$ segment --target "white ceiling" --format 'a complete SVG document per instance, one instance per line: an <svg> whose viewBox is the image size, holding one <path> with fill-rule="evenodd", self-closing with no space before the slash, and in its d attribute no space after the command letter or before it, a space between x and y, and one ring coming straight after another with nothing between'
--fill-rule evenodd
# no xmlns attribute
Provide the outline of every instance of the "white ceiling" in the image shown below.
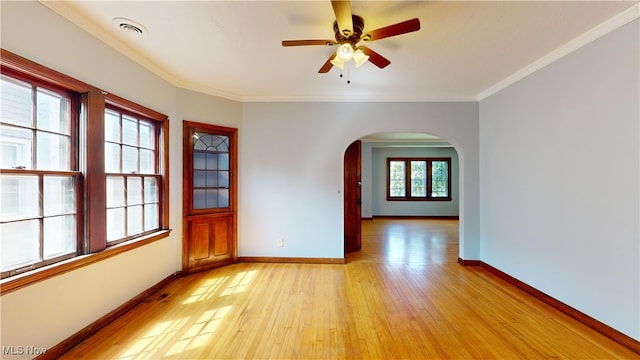
<svg viewBox="0 0 640 360"><path fill-rule="evenodd" d="M476 101L521 78L574 49L638 17L638 1L557 1L535 2L505 1L494 2L369 1L352 1L352 13L364 17L366 31L417 17L421 22L421 31L371 42L368 46L392 61L386 69L379 69L370 63L349 71L350 84L339 77L340 71L336 67L326 74L316 73L336 48L321 46L281 47L281 40L304 39L333 39L334 14L329 0L314 1L40 1L45 5L176 86L241 101L459 101ZM124 17L144 25L148 31L143 37L120 31L113 23L114 17Z"/></svg>

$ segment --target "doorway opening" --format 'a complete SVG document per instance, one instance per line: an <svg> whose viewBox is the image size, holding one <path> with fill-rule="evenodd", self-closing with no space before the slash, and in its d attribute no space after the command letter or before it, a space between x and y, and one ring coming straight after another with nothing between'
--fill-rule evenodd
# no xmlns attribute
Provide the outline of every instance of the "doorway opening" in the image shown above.
<svg viewBox="0 0 640 360"><path fill-rule="evenodd" d="M407 219L442 219L459 220L461 199L460 180L460 161L456 147L446 140L435 135L419 132L385 132L367 135L350 144L344 155L344 254L362 250L362 221L368 221L377 218L394 219L399 221ZM402 159L410 168L406 170L406 189L411 195L412 187L421 183L426 185L422 192L413 190L413 196L395 198L389 195L389 188L395 180L392 175L390 180L390 159ZM441 197L428 195L425 191L443 190L437 186L438 176L443 177L441 172L437 177L429 161L435 159L448 171L444 177L449 181L446 196Z"/></svg>

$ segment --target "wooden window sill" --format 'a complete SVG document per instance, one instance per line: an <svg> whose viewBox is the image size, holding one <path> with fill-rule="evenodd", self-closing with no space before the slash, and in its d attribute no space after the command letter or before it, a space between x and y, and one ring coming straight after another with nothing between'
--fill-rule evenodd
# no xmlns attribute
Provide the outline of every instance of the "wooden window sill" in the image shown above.
<svg viewBox="0 0 640 360"><path fill-rule="evenodd" d="M58 275L78 269L109 258L128 251L138 248L169 236L171 229L161 230L152 234L137 238L111 246L102 251L90 254L82 255L40 268L4 279L0 281L0 297L5 294L22 288L43 280L49 279Z"/></svg>

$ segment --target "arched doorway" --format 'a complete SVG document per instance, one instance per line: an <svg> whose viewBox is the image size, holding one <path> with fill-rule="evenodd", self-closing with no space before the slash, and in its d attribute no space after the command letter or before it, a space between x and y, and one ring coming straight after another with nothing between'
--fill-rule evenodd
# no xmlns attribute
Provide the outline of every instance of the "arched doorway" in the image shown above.
<svg viewBox="0 0 640 360"><path fill-rule="evenodd" d="M458 151L453 144L444 139L434 135L420 132L384 132L365 136L352 143L344 153L344 227L345 241L344 246L345 254L361 249L361 219L371 219L375 216L386 217L413 217L458 218L460 214L462 191L460 187L461 172ZM427 198L414 201L393 201L385 190L389 186L387 158L420 159L430 161L435 159L447 164L450 184L448 190L449 194L444 198Z"/></svg>

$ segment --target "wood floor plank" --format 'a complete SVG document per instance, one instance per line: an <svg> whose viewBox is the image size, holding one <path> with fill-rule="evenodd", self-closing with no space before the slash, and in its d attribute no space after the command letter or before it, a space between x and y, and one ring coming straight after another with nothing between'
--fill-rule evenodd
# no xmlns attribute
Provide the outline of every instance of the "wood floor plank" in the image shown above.
<svg viewBox="0 0 640 360"><path fill-rule="evenodd" d="M458 240L458 222L454 220L377 220L363 222L362 251L347 255L347 264L278 264L242 263L180 278L64 355L62 359L294 359L505 359L577 359L637 358L637 354L518 289L479 267L464 267L457 264Z"/></svg>

